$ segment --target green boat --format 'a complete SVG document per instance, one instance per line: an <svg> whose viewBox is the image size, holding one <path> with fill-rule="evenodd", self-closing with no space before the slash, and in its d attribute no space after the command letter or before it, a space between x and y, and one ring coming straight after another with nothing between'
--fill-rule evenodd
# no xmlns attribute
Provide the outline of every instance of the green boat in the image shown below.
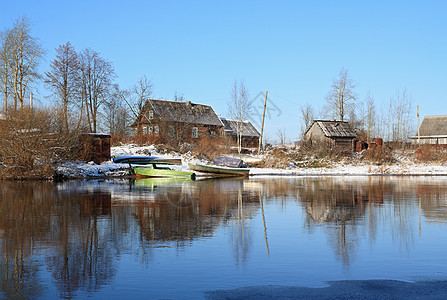
<svg viewBox="0 0 447 300"><path fill-rule="evenodd" d="M146 167L133 167L133 170L137 177L138 178L178 178L176 177L185 178L189 178L193 180L195 179L195 173L193 172L181 171L173 170L168 167L162 166L164 167L157 166L156 164L152 164Z"/></svg>

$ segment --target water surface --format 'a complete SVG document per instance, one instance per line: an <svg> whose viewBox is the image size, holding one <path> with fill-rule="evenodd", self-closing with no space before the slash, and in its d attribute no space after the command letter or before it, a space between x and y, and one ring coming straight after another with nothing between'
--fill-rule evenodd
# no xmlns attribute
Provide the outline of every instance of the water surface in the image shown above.
<svg viewBox="0 0 447 300"><path fill-rule="evenodd" d="M23 297L28 298L51 297L82 298L86 297L111 298L204 298L204 292L267 285L322 287L328 281L386 279L409 281L447 278L447 177L356 177L337 176L333 177L283 177L275 178L184 181L151 180L71 181L60 183L34 182L0 182L0 297Z"/></svg>

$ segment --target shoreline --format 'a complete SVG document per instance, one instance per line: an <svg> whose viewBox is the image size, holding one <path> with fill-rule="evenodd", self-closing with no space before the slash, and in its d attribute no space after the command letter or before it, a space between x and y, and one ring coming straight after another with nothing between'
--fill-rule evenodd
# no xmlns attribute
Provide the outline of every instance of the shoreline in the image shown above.
<svg viewBox="0 0 447 300"><path fill-rule="evenodd" d="M414 165L409 168L396 165L387 167L386 172L381 172L381 168L376 166L374 170L369 166L342 165L329 168L300 168L288 169L266 168L250 168L250 173L249 178L264 177L283 177L324 176L347 176L351 177L362 176L368 177L387 176L403 177L418 176L424 177L435 176L440 177L447 176L447 167L440 165ZM109 161L99 165L90 163L76 162L69 162L58 167L56 176L57 180L71 180L69 179L85 180L126 178L131 179L135 177L129 173L129 164L117 164ZM179 170L190 171L186 164L178 167ZM197 178L204 178L211 177L199 172Z"/></svg>

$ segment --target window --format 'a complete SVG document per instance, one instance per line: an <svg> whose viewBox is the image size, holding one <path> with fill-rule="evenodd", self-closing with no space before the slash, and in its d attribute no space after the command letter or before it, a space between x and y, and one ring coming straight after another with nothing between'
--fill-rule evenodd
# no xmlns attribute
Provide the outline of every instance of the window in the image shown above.
<svg viewBox="0 0 447 300"><path fill-rule="evenodd" d="M143 126L142 128L142 132L145 136L147 133L147 126Z"/></svg>
<svg viewBox="0 0 447 300"><path fill-rule="evenodd" d="M154 120L154 114L153 110L150 110L148 114L148 119L152 120L153 118Z"/></svg>
<svg viewBox="0 0 447 300"><path fill-rule="evenodd" d="M198 132L198 128L197 127L193 127L192 130L192 138L198 138L199 134Z"/></svg>
<svg viewBox="0 0 447 300"><path fill-rule="evenodd" d="M155 126L154 128L154 132L157 136L159 133L159 126Z"/></svg>
<svg viewBox="0 0 447 300"><path fill-rule="evenodd" d="M174 126L170 125L169 128L169 134L171 137L175 137L175 131Z"/></svg>
<svg viewBox="0 0 447 300"><path fill-rule="evenodd" d="M216 137L216 132L214 131L210 131L210 136L214 138Z"/></svg>
<svg viewBox="0 0 447 300"><path fill-rule="evenodd" d="M151 134L153 133L153 126L149 126L148 129L148 133Z"/></svg>

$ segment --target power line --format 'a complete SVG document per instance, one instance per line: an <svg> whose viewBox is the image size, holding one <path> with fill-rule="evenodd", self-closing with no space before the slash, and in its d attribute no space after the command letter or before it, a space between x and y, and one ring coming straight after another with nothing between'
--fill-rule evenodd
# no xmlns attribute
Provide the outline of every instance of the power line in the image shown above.
<svg viewBox="0 0 447 300"><path fill-rule="evenodd" d="M279 98L289 103L293 104L297 106L299 106L299 104L297 104L297 103L293 101L283 97L277 94L273 93L269 91L269 93L274 95L274 96Z"/></svg>

